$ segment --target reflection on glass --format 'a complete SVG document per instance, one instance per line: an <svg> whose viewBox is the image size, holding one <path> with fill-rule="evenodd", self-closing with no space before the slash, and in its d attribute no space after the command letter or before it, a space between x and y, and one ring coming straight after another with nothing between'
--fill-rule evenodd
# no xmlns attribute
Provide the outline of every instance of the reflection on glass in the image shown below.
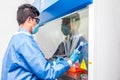
<svg viewBox="0 0 120 80"><path fill-rule="evenodd" d="M72 51L77 48L81 41L83 42L87 42L87 41L83 35L79 32L80 24L80 14L76 13L73 14L68 16L67 16L63 18L62 19L61 29L62 33L66 36L64 40L64 41L61 42L58 47L56 51L53 56L55 58L62 56L67 57L69 57ZM87 64L88 62L88 46L85 46L81 52L81 59L80 57L79 62L81 65L83 58ZM88 66L88 64L85 65Z"/></svg>

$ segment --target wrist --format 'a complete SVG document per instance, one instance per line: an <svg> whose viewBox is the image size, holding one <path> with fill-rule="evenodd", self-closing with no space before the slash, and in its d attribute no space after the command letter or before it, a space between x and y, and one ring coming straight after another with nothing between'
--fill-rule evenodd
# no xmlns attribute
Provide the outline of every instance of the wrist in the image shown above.
<svg viewBox="0 0 120 80"><path fill-rule="evenodd" d="M71 60L70 59L67 61L70 66L73 64Z"/></svg>

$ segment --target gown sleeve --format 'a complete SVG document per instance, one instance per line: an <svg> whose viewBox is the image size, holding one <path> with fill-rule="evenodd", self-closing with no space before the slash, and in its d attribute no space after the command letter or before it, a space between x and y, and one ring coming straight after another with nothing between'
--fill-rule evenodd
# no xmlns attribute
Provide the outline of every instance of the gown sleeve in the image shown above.
<svg viewBox="0 0 120 80"><path fill-rule="evenodd" d="M70 67L70 65L66 62L68 61L64 61L59 64L55 65L50 64L45 58L42 52L39 48L35 41L32 39L27 39L29 40L24 40L23 44L18 48L18 51L20 55L23 59L23 60L28 67L30 68L31 72L35 74L38 78L48 80L53 80L57 78L61 75L65 73Z"/></svg>

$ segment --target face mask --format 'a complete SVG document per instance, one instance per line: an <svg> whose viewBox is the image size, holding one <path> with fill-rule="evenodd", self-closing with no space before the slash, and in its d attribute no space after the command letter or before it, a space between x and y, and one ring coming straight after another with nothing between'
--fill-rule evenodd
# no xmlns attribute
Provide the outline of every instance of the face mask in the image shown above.
<svg viewBox="0 0 120 80"><path fill-rule="evenodd" d="M32 28L32 34L36 34L38 31L40 26L37 24L36 26Z"/></svg>
<svg viewBox="0 0 120 80"><path fill-rule="evenodd" d="M65 25L63 25L61 29L64 34L65 36L66 34L66 36L71 34L71 30Z"/></svg>

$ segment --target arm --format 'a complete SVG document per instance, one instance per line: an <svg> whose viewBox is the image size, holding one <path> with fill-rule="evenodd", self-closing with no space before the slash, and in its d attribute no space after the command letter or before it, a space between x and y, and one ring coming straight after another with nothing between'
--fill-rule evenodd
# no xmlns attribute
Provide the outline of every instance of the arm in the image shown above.
<svg viewBox="0 0 120 80"><path fill-rule="evenodd" d="M57 65L52 65L48 62L46 60L44 57L43 53L42 52L39 48L34 40L28 40L24 42L20 47L18 51L19 51L20 54L21 52L20 56L21 54L23 58L28 66L37 77L41 79L51 80L52 78L52 80L59 77L60 75L67 71L70 67L70 65L65 61L64 61L61 63Z"/></svg>

